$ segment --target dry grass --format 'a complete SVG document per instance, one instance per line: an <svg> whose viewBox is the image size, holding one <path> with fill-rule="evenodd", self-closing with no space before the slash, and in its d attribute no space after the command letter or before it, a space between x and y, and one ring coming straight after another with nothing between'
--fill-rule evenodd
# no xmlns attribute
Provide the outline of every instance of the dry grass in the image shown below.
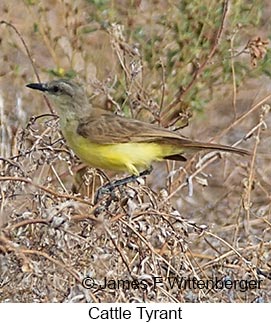
<svg viewBox="0 0 271 323"><path fill-rule="evenodd" d="M204 1L205 6L212 8L205 20L200 16L197 0L189 9L192 17L185 16L186 7L181 21L177 4L171 6L165 1L155 1L155 11L147 0L124 6L122 1L88 3L87 1L26 1L19 4L14 0L1 2L1 58L4 63L0 68L1 151L0 156L0 302L271 302L271 279L270 188L270 90L267 70L268 60L266 37L261 31L266 21L260 19L256 4L245 19L236 3L229 9L225 0L223 9L213 1ZM153 175L117 189L113 195L104 195L95 206L93 201L96 189L108 179L102 171L84 168L63 140L58 127L58 120L49 104L36 94L29 93L24 85L34 80L32 69L41 80L75 75L87 85L92 103L116 112L177 129L190 123L182 132L193 138L226 142L250 149L253 155L249 158L217 153L190 155L186 163L167 163L155 165ZM260 288L244 290L239 286L229 289L172 287L167 277L188 278L205 281L219 279L224 282L262 280ZM96 285L89 289L82 282L88 276ZM99 288L105 278L111 281L111 287ZM153 277L162 277L164 283L155 286ZM125 280L125 286L115 287L112 284L118 280ZM25 15L32 18L25 21Z"/></svg>

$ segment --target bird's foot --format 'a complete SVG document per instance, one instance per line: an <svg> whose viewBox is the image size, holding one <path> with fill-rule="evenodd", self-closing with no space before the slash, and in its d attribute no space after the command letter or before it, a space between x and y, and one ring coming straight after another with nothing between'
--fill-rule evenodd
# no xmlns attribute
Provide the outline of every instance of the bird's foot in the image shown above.
<svg viewBox="0 0 271 323"><path fill-rule="evenodd" d="M135 182L138 178L148 175L152 172L152 167L150 167L150 168L141 172L138 176L136 175L132 175L122 179L111 182L100 187L95 195L94 202L94 204L98 204L97 203L103 194L109 194L114 197L114 189L120 187L129 183Z"/></svg>

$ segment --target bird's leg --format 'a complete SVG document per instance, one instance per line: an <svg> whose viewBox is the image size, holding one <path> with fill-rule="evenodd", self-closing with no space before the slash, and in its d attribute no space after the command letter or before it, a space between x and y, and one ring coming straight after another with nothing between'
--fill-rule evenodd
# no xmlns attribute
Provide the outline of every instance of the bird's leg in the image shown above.
<svg viewBox="0 0 271 323"><path fill-rule="evenodd" d="M103 186L104 188L109 190L110 191L114 190L116 188L121 186L135 181L140 177L147 175L149 175L151 173L152 169L148 169L143 171L137 176L136 175L132 175L122 179L114 181L114 182L106 184L107 185Z"/></svg>
<svg viewBox="0 0 271 323"><path fill-rule="evenodd" d="M152 167L150 167L150 168L141 172L140 173L137 177L137 175L132 175L122 179L111 182L100 187L95 196L94 203L95 205L103 194L112 194L112 193L114 189L126 184L133 182L135 182L137 179L146 175L149 175L152 171Z"/></svg>

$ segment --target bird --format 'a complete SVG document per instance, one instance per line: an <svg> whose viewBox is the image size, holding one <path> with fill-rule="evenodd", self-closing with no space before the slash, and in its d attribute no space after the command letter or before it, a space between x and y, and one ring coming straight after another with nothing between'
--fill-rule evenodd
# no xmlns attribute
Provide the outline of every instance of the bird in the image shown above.
<svg viewBox="0 0 271 323"><path fill-rule="evenodd" d="M29 88L40 91L49 96L52 100L55 108L59 116L60 125L63 135L69 146L74 152L83 162L92 167L111 170L128 173L133 176L138 177L141 172L149 169L154 161L171 160L185 161L186 159L182 154L186 152L192 152L206 149L246 155L251 154L247 150L220 144L196 141L184 137L179 133L153 124L130 118L119 116L107 110L92 106L89 100L85 89L81 84L69 79L58 79L45 83L32 83L25 85Z"/></svg>

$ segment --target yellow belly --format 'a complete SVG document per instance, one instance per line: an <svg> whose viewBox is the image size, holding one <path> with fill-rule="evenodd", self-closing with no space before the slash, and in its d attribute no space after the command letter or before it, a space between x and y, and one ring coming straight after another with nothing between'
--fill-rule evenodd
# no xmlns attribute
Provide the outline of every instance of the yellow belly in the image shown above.
<svg viewBox="0 0 271 323"><path fill-rule="evenodd" d="M176 152L176 147L161 145L154 143L133 143L107 144L105 145L93 143L90 140L78 135L70 135L66 132L65 137L69 145L78 157L90 166L99 168L108 169L119 171L128 172L138 176L140 171L149 168L152 162L160 160L167 155L174 154L180 152L180 149Z"/></svg>

